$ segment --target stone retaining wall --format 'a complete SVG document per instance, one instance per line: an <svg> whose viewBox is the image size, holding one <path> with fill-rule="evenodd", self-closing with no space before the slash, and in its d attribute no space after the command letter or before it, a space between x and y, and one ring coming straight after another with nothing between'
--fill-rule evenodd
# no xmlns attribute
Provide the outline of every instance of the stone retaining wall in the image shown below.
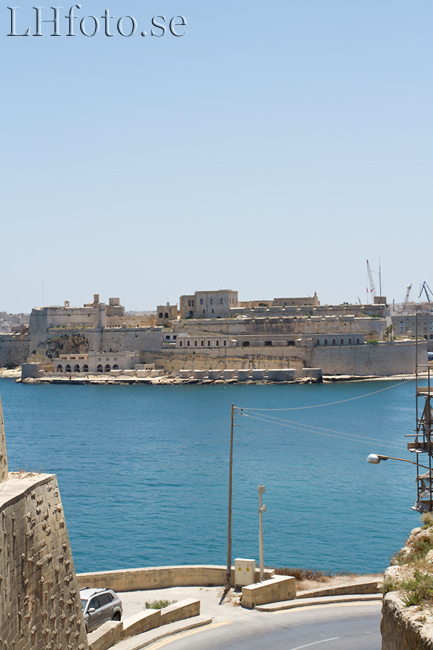
<svg viewBox="0 0 433 650"><path fill-rule="evenodd" d="M108 587L118 592L127 591L160 589L181 586L221 586L226 584L226 567L209 565L188 565L184 566L173 566L142 568L91 573L77 574L78 588L89 587ZM274 570L267 569L264 577L269 580L274 574ZM235 570L232 566L232 584L235 584ZM255 581L259 580L260 574L259 569L256 570Z"/></svg>

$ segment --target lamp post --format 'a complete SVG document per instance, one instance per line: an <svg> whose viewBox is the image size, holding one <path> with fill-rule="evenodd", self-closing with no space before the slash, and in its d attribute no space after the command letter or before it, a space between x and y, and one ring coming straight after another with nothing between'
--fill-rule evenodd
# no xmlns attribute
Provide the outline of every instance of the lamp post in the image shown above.
<svg viewBox="0 0 433 650"><path fill-rule="evenodd" d="M229 485L228 508L227 540L227 559L226 582L226 589L229 590L231 586L231 566L232 544L232 492L233 470L233 440L234 418L235 408L233 403L231 406L231 416L230 439L230 450L229 473Z"/></svg>
<svg viewBox="0 0 433 650"><path fill-rule="evenodd" d="M393 457L376 454L370 454L367 458L367 462L371 463L372 464L378 464L382 461L385 461L389 459L404 462L406 462L428 470L429 468L411 460Z"/></svg>
<svg viewBox="0 0 433 650"><path fill-rule="evenodd" d="M258 486L259 500L259 547L260 569L260 581L263 581L264 577L264 570L263 547L263 523L262 518L263 512L266 512L266 505L262 505L262 494L265 493L265 486L260 485Z"/></svg>

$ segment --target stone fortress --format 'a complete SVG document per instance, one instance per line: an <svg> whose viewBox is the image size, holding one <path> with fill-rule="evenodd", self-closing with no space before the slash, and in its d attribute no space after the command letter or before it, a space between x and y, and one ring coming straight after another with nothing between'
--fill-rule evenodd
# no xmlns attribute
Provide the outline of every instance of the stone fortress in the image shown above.
<svg viewBox="0 0 433 650"><path fill-rule="evenodd" d="M3 414L0 400L0 627L0 650L33 650L38 647L47 650L88 650L88 645L80 597L56 476L25 472L8 472Z"/></svg>
<svg viewBox="0 0 433 650"><path fill-rule="evenodd" d="M179 297L179 305L159 305L155 315L128 315L118 298L110 298L108 304L102 303L96 293L93 301L81 307L71 307L67 300L63 306L34 308L31 313L28 332L7 341L0 339L0 367L14 359L16 363L37 362L48 372L63 374L117 374L139 372L141 376L152 375L204 372L249 371L249 379L253 370L290 370L300 377L306 368L320 369L324 375L389 375L413 373L415 369L415 344L408 336L412 332L393 319L385 297L376 297L374 304L321 305L317 296L239 301L237 290L200 291ZM393 332L404 335L400 341L394 341ZM425 345L418 345L418 352L425 356ZM433 314L431 329L433 337Z"/></svg>

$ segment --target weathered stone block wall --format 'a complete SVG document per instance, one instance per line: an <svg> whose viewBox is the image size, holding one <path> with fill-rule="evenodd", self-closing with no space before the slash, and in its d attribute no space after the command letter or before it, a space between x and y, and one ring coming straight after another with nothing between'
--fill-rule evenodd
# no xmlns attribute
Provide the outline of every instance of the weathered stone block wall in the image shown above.
<svg viewBox="0 0 433 650"><path fill-rule="evenodd" d="M322 368L324 374L333 375L346 374L363 376L368 375L387 375L415 373L415 343L384 343L379 345L341 346L315 347L312 352L312 366ZM426 343L418 343L419 362L427 363L427 353Z"/></svg>
<svg viewBox="0 0 433 650"><path fill-rule="evenodd" d="M5 436L5 431L3 413L2 408L1 397L0 400L0 484L8 478L8 467L6 447Z"/></svg>
<svg viewBox="0 0 433 650"><path fill-rule="evenodd" d="M8 479L1 484L0 501L0 650L87 650L88 646L79 593L65 521L56 478L52 475L17 474L10 474Z"/></svg>
<svg viewBox="0 0 433 650"><path fill-rule="evenodd" d="M0 367L11 366L17 366L26 361L29 354L30 347L29 336L22 336L18 334L6 334L4 335L0 335Z"/></svg>

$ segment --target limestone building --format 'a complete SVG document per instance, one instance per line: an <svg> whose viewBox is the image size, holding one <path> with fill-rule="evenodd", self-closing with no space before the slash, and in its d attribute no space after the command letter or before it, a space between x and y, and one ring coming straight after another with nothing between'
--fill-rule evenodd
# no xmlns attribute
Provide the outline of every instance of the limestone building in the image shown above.
<svg viewBox="0 0 433 650"><path fill-rule="evenodd" d="M216 291L197 291L192 295L184 295L180 297L180 318L183 319L191 318L195 319L214 318L228 318L230 315L230 309L238 306L238 292L230 290L220 290Z"/></svg>

